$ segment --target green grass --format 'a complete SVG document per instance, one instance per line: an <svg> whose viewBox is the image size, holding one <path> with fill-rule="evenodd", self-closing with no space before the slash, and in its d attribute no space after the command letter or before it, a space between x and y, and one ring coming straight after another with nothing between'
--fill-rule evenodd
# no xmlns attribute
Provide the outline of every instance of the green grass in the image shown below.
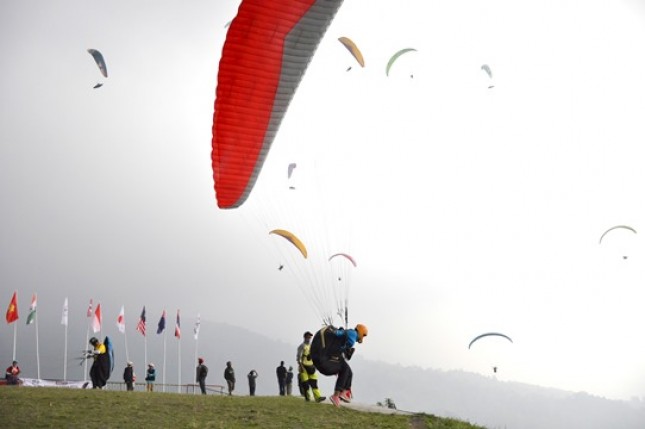
<svg viewBox="0 0 645 429"><path fill-rule="evenodd" d="M241 397L189 395L183 394L88 390L56 388L27 388L0 387L0 416L1 426L7 428L84 428L213 428L314 429L365 428L404 429L483 429L463 422L424 414L396 415L365 412L323 404L309 403L298 397Z"/></svg>

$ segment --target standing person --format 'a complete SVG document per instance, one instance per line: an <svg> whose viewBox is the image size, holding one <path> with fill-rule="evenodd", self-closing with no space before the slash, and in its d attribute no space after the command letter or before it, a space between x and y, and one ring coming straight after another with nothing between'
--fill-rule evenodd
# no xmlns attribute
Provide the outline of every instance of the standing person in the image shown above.
<svg viewBox="0 0 645 429"><path fill-rule="evenodd" d="M313 334L308 331L303 334L303 343L300 344L297 350L297 355L299 386L302 394L305 398L306 401L311 401L311 395L316 402L323 402L326 398L321 395L317 382L318 378L314 364L312 360L310 351L311 341Z"/></svg>
<svg viewBox="0 0 645 429"><path fill-rule="evenodd" d="M332 326L327 326L318 331L312 341L311 350L312 359L316 368L324 375L337 375L337 377L334 394L329 398L336 407L340 406L340 401L347 402L351 402L352 396L351 387L353 374L351 368L347 362L352 356L354 352L354 346L356 342L361 343L368 333L366 325L359 324L353 329L336 328Z"/></svg>
<svg viewBox="0 0 645 429"><path fill-rule="evenodd" d="M232 396L232 392L234 391L235 383L235 374L231 361L226 362L226 367L224 371L224 377L227 383L229 396Z"/></svg>
<svg viewBox="0 0 645 429"><path fill-rule="evenodd" d="M93 358L93 363L90 369L90 377L93 385L93 389L102 389L107 383L110 373L110 362L105 344L100 342L96 337L92 337L88 342L92 345L93 349L87 353L87 358Z"/></svg>
<svg viewBox="0 0 645 429"><path fill-rule="evenodd" d="M292 366L289 366L286 377L286 395L291 397L292 393L292 389L293 379L294 375Z"/></svg>
<svg viewBox="0 0 645 429"><path fill-rule="evenodd" d="M204 396L206 393L206 386L205 381L207 376L208 370L207 366L204 363L204 359L200 357L198 360L198 365L196 369L196 380L199 384L201 392Z"/></svg>
<svg viewBox="0 0 645 429"><path fill-rule="evenodd" d="M133 362L129 361L128 360L126 368L124 370L123 378L126 385L127 391L133 391L134 389L134 383L136 379L136 377L134 373Z"/></svg>
<svg viewBox="0 0 645 429"><path fill-rule="evenodd" d="M281 361L279 366L276 369L276 373L278 381L279 388L279 392L280 396L285 396L286 392L286 382L287 370L285 366L284 365L284 361Z"/></svg>
<svg viewBox="0 0 645 429"><path fill-rule="evenodd" d="M256 384L256 379L258 375L257 371L253 369L247 374L249 386L250 396L255 396Z"/></svg>
<svg viewBox="0 0 645 429"><path fill-rule="evenodd" d="M156 379L156 371L154 363L153 364L152 362L148 364L148 368L146 372L146 378L145 376L146 386L146 391L151 392L153 392L154 388L154 384Z"/></svg>
<svg viewBox="0 0 645 429"><path fill-rule="evenodd" d="M19 383L19 376L21 371L18 365L18 362L14 360L12 363L12 365L7 368L5 374L7 385L18 385Z"/></svg>

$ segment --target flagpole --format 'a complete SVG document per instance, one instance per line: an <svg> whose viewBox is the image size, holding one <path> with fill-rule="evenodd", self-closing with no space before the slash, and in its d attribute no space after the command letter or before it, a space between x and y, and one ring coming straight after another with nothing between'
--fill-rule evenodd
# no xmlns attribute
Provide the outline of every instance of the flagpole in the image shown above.
<svg viewBox="0 0 645 429"><path fill-rule="evenodd" d="M147 349L147 338L144 334L144 357L146 368L148 364Z"/></svg>
<svg viewBox="0 0 645 429"><path fill-rule="evenodd" d="M86 334L85 346L84 346L86 349L88 342L89 344L89 336L90 324L92 319L88 319ZM87 364L88 366L87 360L89 359L84 359L83 366L84 370L83 371L83 377L84 382L87 381Z"/></svg>
<svg viewBox="0 0 645 429"><path fill-rule="evenodd" d="M162 372L163 370L162 377L162 391L165 392L166 378L166 331L164 328L163 335L163 367Z"/></svg>
<svg viewBox="0 0 645 429"><path fill-rule="evenodd" d="M90 299L88 309L86 315L87 319L87 323L86 338L84 345L84 351L88 347L89 339L89 330L92 323L93 317L92 309L93 305L93 301L94 300ZM83 377L85 383L87 380L87 360L86 357L83 361Z"/></svg>
<svg viewBox="0 0 645 429"><path fill-rule="evenodd" d="M65 324L65 332L64 339L65 337L64 344L64 355L63 366L64 364L63 373L63 380L66 381L67 379L67 362L68 342L68 324Z"/></svg>
<svg viewBox="0 0 645 429"><path fill-rule="evenodd" d="M178 338L178 393L181 393L181 349L180 345L181 341L181 338Z"/></svg>
<svg viewBox="0 0 645 429"><path fill-rule="evenodd" d="M197 315L197 319L193 330L194 332L195 346L195 350L194 363L198 363L198 341L201 322L201 318L199 312ZM196 390L194 394L197 394Z"/></svg>
<svg viewBox="0 0 645 429"><path fill-rule="evenodd" d="M15 361L16 359L16 354L17 336L17 325L14 321L14 326L13 345L13 359L11 360Z"/></svg>
<svg viewBox="0 0 645 429"><path fill-rule="evenodd" d="M125 328L123 333L124 335L124 341L126 358L126 362L130 362L129 355L127 341L127 334Z"/></svg>
<svg viewBox="0 0 645 429"><path fill-rule="evenodd" d="M195 350L194 361L192 362L196 363L197 362L198 350L198 340L196 337L195 342ZM196 390L194 390L194 394L197 394Z"/></svg>
<svg viewBox="0 0 645 429"><path fill-rule="evenodd" d="M40 381L41 378L40 368L39 347L39 334L38 325L38 315L36 312L35 316L36 340L36 347L37 367L37 376Z"/></svg>

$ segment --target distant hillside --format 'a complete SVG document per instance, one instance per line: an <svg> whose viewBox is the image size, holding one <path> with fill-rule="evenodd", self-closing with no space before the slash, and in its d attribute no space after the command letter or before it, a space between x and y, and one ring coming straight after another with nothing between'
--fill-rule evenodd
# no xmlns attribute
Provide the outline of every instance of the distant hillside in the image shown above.
<svg viewBox="0 0 645 429"><path fill-rule="evenodd" d="M491 428L520 429L606 429L610 428L633 429L645 429L645 406L639 402L630 403L605 399L578 392L569 392L519 383L498 381L493 378L460 371L444 371L394 365L365 359L359 347L351 363L354 373L354 390L356 401L365 404L375 404L391 397L399 409L461 419ZM257 333L231 325L202 321L198 354L204 357L210 369L207 384L224 384L223 371L226 360L231 360L236 371L238 382L235 394L248 395L246 375L252 368L259 372L257 395L278 395L275 369L283 359L287 365L295 365L295 353L301 338L295 338L291 344L270 339L274 330L280 330L280 326L268 326L265 332ZM62 378L63 335L59 325L53 334L45 327L41 326L40 347L42 378ZM185 330L181 343L181 383L194 383L195 355L195 341L190 330ZM68 379L83 379L82 368L76 358L85 342L86 329L69 330L69 342ZM26 377L35 378L35 343L23 333L18 342L18 359ZM177 341L169 330L166 339L166 382L176 384L179 377ZM143 339L137 332L128 331L128 350L140 379L144 372ZM150 327L147 339L149 361L154 361L159 369L158 380L162 380L163 338ZM123 336L113 327L110 335L115 343L117 360L116 369L111 381L119 381L126 361ZM12 338L10 329L6 328L0 331L0 362L10 363ZM324 394L331 394L335 378L322 377L320 383ZM22 333L28 328L21 326Z"/></svg>

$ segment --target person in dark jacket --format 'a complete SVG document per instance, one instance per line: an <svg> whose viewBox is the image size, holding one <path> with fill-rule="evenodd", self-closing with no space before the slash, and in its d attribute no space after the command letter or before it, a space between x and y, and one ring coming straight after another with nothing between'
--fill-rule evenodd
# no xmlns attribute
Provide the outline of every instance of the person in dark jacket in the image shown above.
<svg viewBox="0 0 645 429"><path fill-rule="evenodd" d="M276 373L278 381L279 388L279 392L280 396L285 396L286 392L286 382L287 370L285 366L284 365L284 361L281 361L279 366L276 369Z"/></svg>
<svg viewBox="0 0 645 429"><path fill-rule="evenodd" d="M235 386L235 374L231 361L226 362L226 367L224 371L224 377L227 383L228 387L228 392L229 396L231 396Z"/></svg>
<svg viewBox="0 0 645 429"><path fill-rule="evenodd" d="M154 363L152 363L152 362L148 364L148 368L146 372L146 378L145 376L146 386L146 391L151 392L154 390L154 386L156 379L156 371Z"/></svg>
<svg viewBox="0 0 645 429"><path fill-rule="evenodd" d="M355 343L362 343L363 339L367 336L368 331L366 325L359 324L353 329L336 328L332 326L326 326L315 334L311 346L311 352L314 364L320 373L327 375L337 375L334 393L330 398L331 402L338 407L341 401L350 403L353 396L351 390L353 373L347 361L350 360L354 352L354 347Z"/></svg>
<svg viewBox="0 0 645 429"><path fill-rule="evenodd" d="M130 360L127 364L126 368L124 370L123 378L126 385L127 391L133 391L134 389L135 376L134 371L133 364Z"/></svg>
<svg viewBox="0 0 645 429"><path fill-rule="evenodd" d="M248 378L250 396L255 396L256 384L256 378L258 377L258 373L254 369L249 372L247 376Z"/></svg>
<svg viewBox="0 0 645 429"><path fill-rule="evenodd" d="M89 341L93 348L87 355L88 358L93 358L93 363L90 369L90 378L93 385L93 389L102 389L107 383L110 373L110 362L105 344L99 341L96 337L92 337Z"/></svg>
<svg viewBox="0 0 645 429"><path fill-rule="evenodd" d="M208 368L204 363L204 359L200 357L198 360L198 365L196 369L196 380L199 384L200 388L202 394L206 395L206 385L205 383L208 372Z"/></svg>

